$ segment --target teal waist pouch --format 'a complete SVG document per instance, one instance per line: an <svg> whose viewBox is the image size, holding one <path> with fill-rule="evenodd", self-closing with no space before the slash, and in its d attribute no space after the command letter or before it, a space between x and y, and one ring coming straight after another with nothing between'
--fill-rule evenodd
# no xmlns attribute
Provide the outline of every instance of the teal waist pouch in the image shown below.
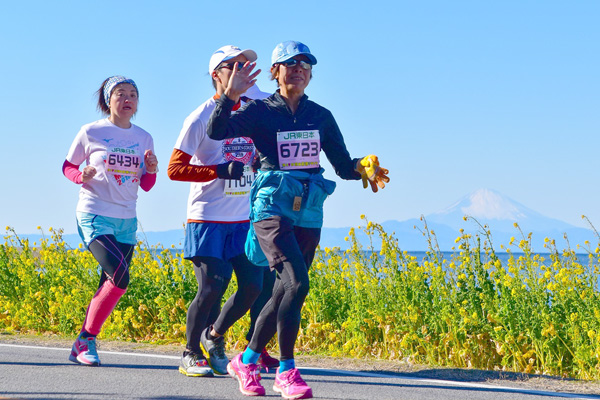
<svg viewBox="0 0 600 400"><path fill-rule="evenodd" d="M253 184L250 194L251 207L250 216L251 224L245 245L246 254L249 260L256 265L268 265L267 260L258 242L252 223L274 216L289 218L295 226L310 228L321 228L323 223L323 205L326 198L334 192L336 186L335 182L325 179L322 174L324 170L320 169L319 173L312 174L300 171L272 171L260 172Z"/></svg>

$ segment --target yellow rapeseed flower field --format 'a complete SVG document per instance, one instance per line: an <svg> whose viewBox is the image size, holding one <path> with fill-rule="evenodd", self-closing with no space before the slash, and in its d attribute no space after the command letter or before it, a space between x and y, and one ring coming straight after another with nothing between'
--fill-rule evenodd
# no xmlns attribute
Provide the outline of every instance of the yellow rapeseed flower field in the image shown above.
<svg viewBox="0 0 600 400"><path fill-rule="evenodd" d="M549 255L532 254L529 235L511 239L508 246L499 246L509 257L503 263L491 245L491 233L483 226L484 238L460 232L453 255L446 259L438 249L434 233L425 226L422 232L430 246L425 258L420 260L401 249L396 238L362 215L370 245L365 247L357 241L354 228L348 234L349 250L320 249L310 270L311 288L304 306L302 324L297 343L300 353L402 360L435 366L468 367L554 375L584 379L600 379L600 294L598 288L600 264L600 245L583 244L589 260L582 265L572 249L559 250L552 239L544 240ZM62 230L51 229L51 236L35 244L21 238L8 226L4 244L0 244L0 330L7 332L53 333L74 336L79 331L87 306L98 285L99 267L89 252L68 247L62 239ZM140 242L132 261L130 286L105 325L100 337L131 341L172 342L185 343L186 310L197 289L192 265L176 250L145 246ZM249 323L247 315L226 334L228 346L242 349ZM234 277L225 298L237 288Z"/></svg>

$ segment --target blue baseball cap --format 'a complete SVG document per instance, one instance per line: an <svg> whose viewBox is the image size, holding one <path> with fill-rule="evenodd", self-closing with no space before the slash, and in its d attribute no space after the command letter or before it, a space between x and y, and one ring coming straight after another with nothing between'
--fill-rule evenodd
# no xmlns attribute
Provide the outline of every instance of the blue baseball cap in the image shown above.
<svg viewBox="0 0 600 400"><path fill-rule="evenodd" d="M304 44L300 42L296 41L286 41L277 45L273 51L272 56L272 65L282 62L286 61L298 55L303 55L307 56L311 64L313 65L317 64L317 59L311 53L309 48Z"/></svg>

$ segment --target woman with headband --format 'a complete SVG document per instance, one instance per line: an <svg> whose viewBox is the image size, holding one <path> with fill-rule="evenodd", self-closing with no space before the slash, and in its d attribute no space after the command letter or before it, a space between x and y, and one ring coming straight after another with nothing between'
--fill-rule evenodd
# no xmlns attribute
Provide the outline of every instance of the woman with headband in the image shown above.
<svg viewBox="0 0 600 400"><path fill-rule="evenodd" d="M96 348L96 337L100 332L103 324L127 289L129 281L129 266L137 239L136 199L139 187L148 192L154 185L158 171L152 136L144 130L130 122L137 111L139 92L134 80L121 76L112 76L104 81L98 92L98 108L107 118L83 125L73 142L63 165L63 173L69 180L81 186L76 210L78 230L81 238L102 268L99 287L88 306L81 332L73 345L69 360L83 365L98 366L100 362ZM78 168L85 160L86 165L81 172Z"/></svg>
<svg viewBox="0 0 600 400"><path fill-rule="evenodd" d="M278 44L272 54L271 79L275 80L279 89L267 99L253 101L232 115L231 110L245 90L253 84L260 70L253 72L255 64L247 62L242 66L235 65L224 93L217 102L208 124L208 136L218 141L243 135L253 139L262 166L250 192L251 209L250 216L251 225L246 244L246 253L250 261L258 265L266 263L277 272L277 279L270 300L261 311L251 340L246 350L232 359L228 366L229 374L238 379L240 391L245 395L258 396L266 395L261 383L257 362L260 351L277 331L280 351L280 365L277 371L273 389L287 399L311 398L312 390L301 377L294 361L294 347L300 326L302 306L309 290L309 270L319 241L323 218L323 204L327 196L334 192L335 182L323 178L320 155L322 149L339 177L348 180L362 180L365 188L370 185L374 192L389 182L388 171L379 167L377 156L371 155L361 158L351 158L346 148L343 137L331 112L308 99L304 92L312 77L312 68L318 62L306 45L295 40Z"/></svg>

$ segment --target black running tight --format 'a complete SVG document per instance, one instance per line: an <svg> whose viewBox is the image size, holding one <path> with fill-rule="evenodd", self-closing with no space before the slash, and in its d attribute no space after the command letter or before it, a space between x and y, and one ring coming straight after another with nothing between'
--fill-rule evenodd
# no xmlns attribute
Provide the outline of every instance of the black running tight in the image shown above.
<svg viewBox="0 0 600 400"><path fill-rule="evenodd" d="M301 321L301 309L309 290L309 279L308 270L313 261L316 248L320 238L320 229L314 228L303 228L291 225L290 220L275 218L253 223L261 246L269 259L281 259L273 267L277 272L277 277L271 298L263 308L256 323L256 328L249 345L250 349L259 353L266 345L277 331L280 351L280 360L294 359L294 348Z"/></svg>
<svg viewBox="0 0 600 400"><path fill-rule="evenodd" d="M123 289L127 289L130 280L129 267L135 245L121 243L117 241L115 235L101 235L96 238L89 244L88 248L100 265L104 273L100 276L99 288L108 279L112 280L113 284L119 288Z"/></svg>
<svg viewBox="0 0 600 400"><path fill-rule="evenodd" d="M192 260L194 267L195 274L198 284L198 292L188 308L186 325L187 349L197 353L201 353L200 344L200 337L203 330L217 319L220 311L220 305L221 299L230 281L231 275L224 277L222 273L224 260L212 257L194 257Z"/></svg>
<svg viewBox="0 0 600 400"><path fill-rule="evenodd" d="M246 339L249 343L253 335L255 328L256 321L260 313L269 300L271 299L276 276L276 272L268 268L263 268L262 274L263 280L263 287L261 292L252 305L250 309L250 326L248 331L246 335Z"/></svg>
<svg viewBox="0 0 600 400"><path fill-rule="evenodd" d="M230 260L237 278L238 286L237 290L225 303L219 316L213 325L215 332L222 335L238 320L249 310L261 292L263 287L263 271L269 268L256 266L249 262L245 255L245 253Z"/></svg>

